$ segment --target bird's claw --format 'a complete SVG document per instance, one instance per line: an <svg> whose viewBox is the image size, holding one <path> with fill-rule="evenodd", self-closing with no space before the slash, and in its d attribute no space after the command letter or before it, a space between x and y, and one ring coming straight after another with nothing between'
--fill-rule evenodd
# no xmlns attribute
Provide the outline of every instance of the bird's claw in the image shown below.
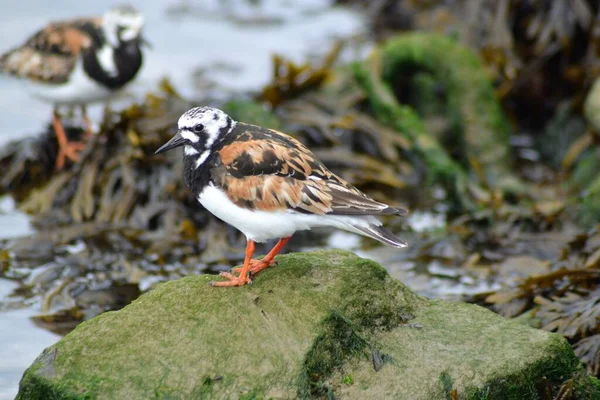
<svg viewBox="0 0 600 400"><path fill-rule="evenodd" d="M255 275L262 270L270 266L272 266L276 265L276 261L275 260L271 260L268 262L264 260L250 260L249 276L251 277ZM242 268L240 267L236 267L231 270L232 275L233 274L238 274L241 272Z"/></svg>
<svg viewBox="0 0 600 400"><path fill-rule="evenodd" d="M211 281L209 284L212 286L238 286L251 285L252 281L250 276L243 278L236 276L231 273L227 272L222 272L218 275L228 279L228 281Z"/></svg>
<svg viewBox="0 0 600 400"><path fill-rule="evenodd" d="M56 163L57 169L62 169L65 163L65 160L68 159L75 163L79 161L79 152L85 148L85 143L72 141L65 143L59 143L59 151L57 157Z"/></svg>

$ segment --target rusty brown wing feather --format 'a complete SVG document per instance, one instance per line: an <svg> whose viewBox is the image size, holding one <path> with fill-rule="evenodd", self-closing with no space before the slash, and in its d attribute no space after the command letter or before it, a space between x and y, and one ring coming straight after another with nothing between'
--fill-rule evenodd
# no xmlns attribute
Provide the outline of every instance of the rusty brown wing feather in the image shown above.
<svg viewBox="0 0 600 400"><path fill-rule="evenodd" d="M404 210L393 208L370 198L330 171L303 145L292 137L274 130L267 130L268 134L256 135L247 134L248 140L232 142L219 150L220 161L213 171L213 178L228 194L231 200L240 207L268 211L282 211L290 209L301 213L345 215L366 215L405 214Z"/></svg>
<svg viewBox="0 0 600 400"><path fill-rule="evenodd" d="M0 71L16 76L40 82L58 84L68 82L70 72L74 68L83 49L91 46L93 39L91 33L99 32L100 19L78 19L74 21L54 23L49 25L32 36L23 45L0 56Z"/></svg>

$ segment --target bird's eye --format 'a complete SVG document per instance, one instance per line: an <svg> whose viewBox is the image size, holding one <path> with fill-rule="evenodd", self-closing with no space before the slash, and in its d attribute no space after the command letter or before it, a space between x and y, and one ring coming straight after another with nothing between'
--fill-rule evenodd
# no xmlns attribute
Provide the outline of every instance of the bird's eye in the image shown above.
<svg viewBox="0 0 600 400"><path fill-rule="evenodd" d="M202 124L196 124L193 128L194 133L201 133L203 131L204 127Z"/></svg>

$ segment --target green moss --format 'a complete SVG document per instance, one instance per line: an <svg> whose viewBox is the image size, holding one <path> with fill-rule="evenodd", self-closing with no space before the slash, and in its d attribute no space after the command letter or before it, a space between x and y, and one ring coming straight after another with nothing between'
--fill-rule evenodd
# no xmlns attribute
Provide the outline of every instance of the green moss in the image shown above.
<svg viewBox="0 0 600 400"><path fill-rule="evenodd" d="M372 108L380 121L398 131L410 140L417 154L424 159L427 166L426 185L438 183L449 189L462 208L472 209L476 208L468 196L466 187L467 179L466 169L452 159L435 138L428 134L423 121L411 107L398 104L388 84L381 80L375 71L362 63L353 63L352 68L354 77L366 93Z"/></svg>
<svg viewBox="0 0 600 400"><path fill-rule="evenodd" d="M93 398L89 393L79 393L75 388L72 381L64 380L57 383L52 380L55 376L55 372L53 363L56 356L56 349L51 347L44 350L34 363L25 373L20 383L19 393L16 398L18 400L54 400L58 399L75 400L85 400ZM96 385L98 381L91 381L91 385Z"/></svg>
<svg viewBox="0 0 600 400"><path fill-rule="evenodd" d="M283 378L290 373L289 355L304 353L320 333L315 327L333 313L337 312L352 316L358 321L366 321L365 312L374 314L372 327L386 325L377 318L395 319L390 313L406 314L407 303L394 304L401 296L405 302L414 296L408 291L390 295L401 287L390 279L382 268L371 261L361 259L348 252L331 251L289 255L278 258L280 265L269 269L259 275L252 286L224 290L209 287L208 282L220 278L212 276L191 277L164 284L119 312L105 313L93 320L82 324L55 346L57 357L51 362L60 381L92 395L100 392L117 398L122 393L137 393L146 398L170 398L185 397L193 393L208 393L220 397L225 388L239 394L261 393L268 397L267 388L277 387L277 392L296 393L296 378ZM264 360L268 369L272 369L268 379L257 382L247 371L248 358L261 357L266 353L270 355ZM237 310L243 309L242 318L245 328L262 334L257 347L246 344L249 339L245 330L232 330L225 336L223 327L234 328L241 322ZM181 371L181 363L194 366L198 376L223 377L210 385ZM362 290L373 298L369 303L371 311L359 310ZM274 328L282 342L268 342ZM125 378L127 385L116 385L114 380ZM89 384L98 377L103 377L96 386ZM298 359L297 374L303 366ZM153 365L140 370L139 365ZM113 352L120 355L116 360Z"/></svg>
<svg viewBox="0 0 600 400"><path fill-rule="evenodd" d="M600 391L595 391L589 381L589 377L585 372L580 362L573 352L569 344L560 335L553 335L554 339L551 353L553 357L540 360L524 369L517 374L511 374L493 379L482 388L473 388L465 390L465 399L470 400L509 400L538 399L539 385L544 376L551 384L553 393L556 394L564 381L574 377L578 383L579 387L576 391L576 398L580 400L598 398ZM587 396L594 393L593 397Z"/></svg>
<svg viewBox="0 0 600 400"><path fill-rule="evenodd" d="M335 369L339 368L351 358L363 354L365 349L369 344L367 340L361 336L348 320L339 314L335 313L324 322L325 332L317 338L313 346L309 351L304 362L305 367L301 377L299 393L299 398L304 398L312 396L322 396L332 392L332 389L325 383Z"/></svg>
<svg viewBox="0 0 600 400"><path fill-rule="evenodd" d="M267 399L263 394L256 390L253 390L247 393L244 393L239 396L239 400L262 400Z"/></svg>
<svg viewBox="0 0 600 400"><path fill-rule="evenodd" d="M577 221L584 227L592 228L600 218L600 174L597 173L600 169L600 151L595 148L582 153L575 167L569 183L579 190L578 195L570 199L573 207L577 212Z"/></svg>
<svg viewBox="0 0 600 400"><path fill-rule="evenodd" d="M38 376L37 373L27 370L21 382L18 395L15 400L89 400L95 398L92 392L77 393L73 388L73 384L78 382L74 382L67 380L58 382Z"/></svg>
<svg viewBox="0 0 600 400"><path fill-rule="evenodd" d="M522 191L522 185L512 173L509 140L510 128L503 113L484 65L476 54L466 47L449 38L431 33L413 32L399 35L388 40L378 49L370 62L355 63L352 68L357 81L366 93L371 106L378 119L399 131L410 140L427 165L429 182L439 182L452 189L464 206L471 206L465 192L467 179L466 172L470 165L470 159L475 160L483 167L487 182L496 187L512 191ZM397 88L404 95L407 87L416 91L412 96L418 109L422 112L445 116L448 123L444 138L435 138L425 128L424 122L411 107L399 104L393 92ZM464 150L460 162L456 162L439 142L452 144L452 150ZM444 95L438 95L439 88L443 88Z"/></svg>
<svg viewBox="0 0 600 400"><path fill-rule="evenodd" d="M440 381L443 387L443 389L446 400L451 400L451 391L453 390L453 386L452 377L445 371L440 374Z"/></svg>
<svg viewBox="0 0 600 400"><path fill-rule="evenodd" d="M480 162L486 169L488 179L493 183L497 183L498 178L510 177L510 151L508 139L510 129L497 98L489 76L478 55L468 48L447 37L430 33L416 32L397 36L387 41L381 49L382 72L381 79L392 87L397 87L402 80L411 79L411 75L417 77L422 84L426 73L429 77L427 88L432 88L432 81L444 89L443 102L446 116L450 122L450 130L449 135L462 138L463 146L457 148L466 150L464 157L465 165L468 157L472 157Z"/></svg>
<svg viewBox="0 0 600 400"><path fill-rule="evenodd" d="M595 377L589 375L582 369L579 373L575 375L575 381L574 386L575 392L579 399L585 400L589 400L596 399L600 398L600 380Z"/></svg>
<svg viewBox="0 0 600 400"><path fill-rule="evenodd" d="M39 357L22 379L19 399L141 398L145 399L228 398L258 399L308 397L347 398L404 398L408 392L415 399L445 398L451 386L473 398L498 398L499 393L532 393L541 376L546 376L554 387L573 378L578 395L585 400L598 393L598 381L588 378L565 341L558 336L513 323L477 306L425 300L412 293L375 263L342 251L319 251L279 256L278 265L261 272L250 286L224 289L209 286L208 282L221 278L209 275L189 277L166 283L141 297L120 311L106 313L82 324ZM415 326L404 323L410 317Z"/></svg>
<svg viewBox="0 0 600 400"><path fill-rule="evenodd" d="M354 382L352 375L345 375L342 381L343 384L348 385L352 385Z"/></svg>
<svg viewBox="0 0 600 400"><path fill-rule="evenodd" d="M599 174L595 181L583 192L582 196L573 200L576 209L578 213L577 220L585 227L591 228L595 226L600 219L600 176Z"/></svg>
<svg viewBox="0 0 600 400"><path fill-rule="evenodd" d="M398 294L403 292L403 287L397 282L390 279L385 269L369 260L362 259L356 264L361 274L344 274L341 296L346 301L337 309L332 309L322 323L321 329L323 333L316 338L312 347L308 352L305 359L298 392L300 398L315 396L326 396L334 392L327 382L333 372L355 357L367 356L367 350L378 347L372 335L379 329L389 330L403 322L413 309L404 302L398 302ZM410 298L415 298L411 292L403 294ZM371 281L371 285L364 284Z"/></svg>

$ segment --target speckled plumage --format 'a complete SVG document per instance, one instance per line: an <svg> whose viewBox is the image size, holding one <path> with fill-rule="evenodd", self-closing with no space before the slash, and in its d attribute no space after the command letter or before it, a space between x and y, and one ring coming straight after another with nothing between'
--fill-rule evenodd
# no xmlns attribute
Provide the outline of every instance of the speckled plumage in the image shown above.
<svg viewBox="0 0 600 400"><path fill-rule="evenodd" d="M70 143L67 139L57 110L59 106L84 106L89 103L106 100L134 79L142 65L142 38L143 16L130 6L118 6L110 10L101 17L81 18L51 23L31 36L24 44L9 51L0 56L0 72L19 78L25 82L25 87L34 96L54 105L54 115L53 122L59 145L59 153L57 157L57 167L62 168L66 157L76 162L78 158L77 152L83 148L83 143ZM82 109L88 137L90 129L84 107Z"/></svg>
<svg viewBox="0 0 600 400"><path fill-rule="evenodd" d="M388 230L382 227L377 215L404 215L406 211L375 201L326 168L308 148L292 137L278 131L234 121L222 111L208 107L198 107L187 112L179 119L177 135L157 151L157 153L184 145L184 181L202 205L219 218L232 225L244 233L250 242L262 242L275 238L288 238L297 230L309 230L315 227L331 226L368 236L391 246L404 247L405 243Z"/></svg>
<svg viewBox="0 0 600 400"><path fill-rule="evenodd" d="M51 23L33 35L22 45L7 52L0 57L0 71L33 82L50 86L67 85L78 67L82 68L87 78L110 90L119 89L134 78L142 65L141 38L141 31L143 20L140 14L130 7L119 7L109 11L104 17L82 18ZM134 33L129 40L122 40L119 32L110 31L127 29L122 23L131 23Z"/></svg>

